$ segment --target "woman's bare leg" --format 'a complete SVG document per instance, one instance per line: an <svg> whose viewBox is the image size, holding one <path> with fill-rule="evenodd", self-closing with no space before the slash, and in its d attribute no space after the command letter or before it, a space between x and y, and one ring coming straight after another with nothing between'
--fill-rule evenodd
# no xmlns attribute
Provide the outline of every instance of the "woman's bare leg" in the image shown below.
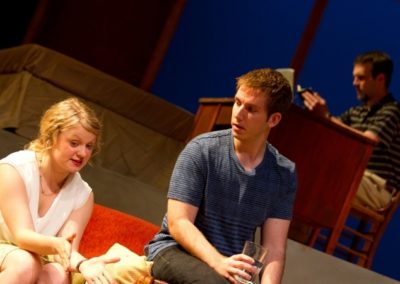
<svg viewBox="0 0 400 284"><path fill-rule="evenodd" d="M0 283L15 284L32 284L36 283L42 267L40 259L38 256L27 251L14 247L14 248L7 253L3 255L3 259L0 260L1 264L0 271Z"/></svg>
<svg viewBox="0 0 400 284"><path fill-rule="evenodd" d="M57 263L49 263L44 265L38 279L37 284L69 284L70 282L70 278L69 273L65 272L61 264Z"/></svg>

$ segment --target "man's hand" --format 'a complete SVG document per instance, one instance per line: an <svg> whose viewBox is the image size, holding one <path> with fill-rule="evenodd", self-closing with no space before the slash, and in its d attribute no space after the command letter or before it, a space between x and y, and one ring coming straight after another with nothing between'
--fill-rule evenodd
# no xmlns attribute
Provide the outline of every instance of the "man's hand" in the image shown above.
<svg viewBox="0 0 400 284"><path fill-rule="evenodd" d="M230 257L226 257L214 267L217 272L232 283L239 283L235 278L236 275L241 276L242 278L250 280L251 278L251 274L257 273L257 268L253 265L254 261L251 257L243 254L238 254Z"/></svg>
<svg viewBox="0 0 400 284"><path fill-rule="evenodd" d="M306 91L302 93L301 94L301 95L304 99L304 103L305 107L314 113L319 116L325 117L329 117L329 111L327 105L326 100L322 98L319 94L315 92Z"/></svg>

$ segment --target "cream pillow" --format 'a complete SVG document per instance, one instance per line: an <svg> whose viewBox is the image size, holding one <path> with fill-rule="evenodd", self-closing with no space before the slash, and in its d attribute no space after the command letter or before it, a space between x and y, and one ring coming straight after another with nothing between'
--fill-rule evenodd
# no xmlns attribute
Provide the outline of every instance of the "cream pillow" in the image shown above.
<svg viewBox="0 0 400 284"><path fill-rule="evenodd" d="M149 284L153 283L153 278L151 275L151 269L153 262L147 261L145 256L140 256L118 243L116 243L106 252L106 256L119 257L120 261L115 263L107 264L106 268L112 278L113 277L120 284Z"/></svg>

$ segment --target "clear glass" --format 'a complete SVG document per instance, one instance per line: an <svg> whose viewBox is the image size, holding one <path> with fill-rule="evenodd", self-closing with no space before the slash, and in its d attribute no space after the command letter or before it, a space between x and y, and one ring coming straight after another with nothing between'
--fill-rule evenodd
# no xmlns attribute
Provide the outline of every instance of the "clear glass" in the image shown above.
<svg viewBox="0 0 400 284"><path fill-rule="evenodd" d="M258 244L255 243L251 241L246 241L246 242L242 251L242 253L251 257L255 260L254 264L257 268L256 274L255 272L254 274L248 273L252 275L252 278L249 280L244 279L238 275L236 276L235 277L238 282L245 284L253 284L256 278L263 266L264 266L267 254L267 249Z"/></svg>

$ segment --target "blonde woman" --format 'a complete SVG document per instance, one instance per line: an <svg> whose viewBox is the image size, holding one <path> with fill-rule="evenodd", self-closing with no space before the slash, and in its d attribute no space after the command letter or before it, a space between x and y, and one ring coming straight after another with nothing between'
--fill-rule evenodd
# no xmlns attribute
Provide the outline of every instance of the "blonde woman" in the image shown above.
<svg viewBox="0 0 400 284"><path fill-rule="evenodd" d="M52 105L44 114L40 123L40 131L38 137L29 144L26 150L15 152L0 160L0 283L70 283L70 272L80 272L88 283L114 283L105 269L106 264L116 262L120 259L103 256L87 259L77 252L82 235L91 215L94 201L92 189L81 177L79 172L99 149L101 126L93 110L74 97Z"/></svg>

